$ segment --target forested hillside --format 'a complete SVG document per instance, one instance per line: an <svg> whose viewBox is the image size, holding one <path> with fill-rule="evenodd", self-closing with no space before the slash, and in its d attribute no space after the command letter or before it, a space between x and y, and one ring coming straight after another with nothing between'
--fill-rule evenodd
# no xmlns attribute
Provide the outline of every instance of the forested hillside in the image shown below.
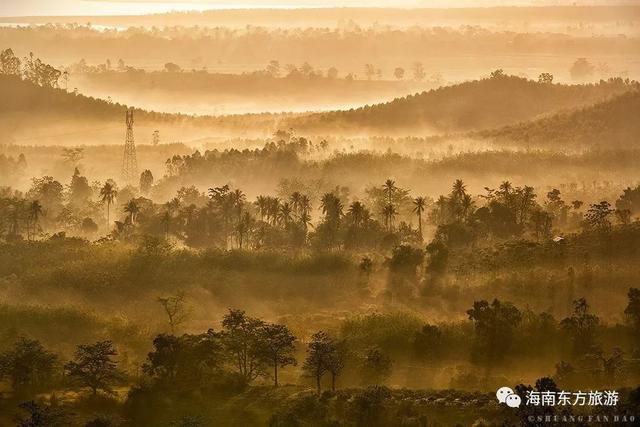
<svg viewBox="0 0 640 427"><path fill-rule="evenodd" d="M541 119L507 126L499 129L481 132L479 136L499 142L512 142L519 145L530 144L537 146L559 146L578 148L587 146L631 148L637 144L640 133L640 124L637 120L640 114L640 93L636 90L607 101L575 111L555 115Z"/></svg>
<svg viewBox="0 0 640 427"><path fill-rule="evenodd" d="M533 119L556 112L587 106L634 89L637 83L614 79L594 85L567 85L542 83L494 72L490 78L467 82L397 99L392 102L345 111L291 115L287 114L256 114L221 116L198 116L160 113L138 110L135 115L145 124L177 124L207 128L213 131L235 131L268 134L280 128L293 128L311 135L332 132L348 134L390 134L456 132L490 129ZM49 87L41 87L15 77L0 75L0 91L4 101L0 107L5 119L0 126L20 132L50 125L50 119L59 123L66 120L77 122L98 120L108 124L120 123L126 106Z"/></svg>
<svg viewBox="0 0 640 427"><path fill-rule="evenodd" d="M297 129L313 130L326 129L349 131L367 131L373 133L406 133L413 131L453 132L486 129L532 119L545 114L589 105L629 90L637 84L619 79L614 79L594 85L566 85L538 82L514 76L508 76L497 70L488 78L462 83L396 99L392 102L345 111L340 111L318 114L292 120L292 126Z"/></svg>

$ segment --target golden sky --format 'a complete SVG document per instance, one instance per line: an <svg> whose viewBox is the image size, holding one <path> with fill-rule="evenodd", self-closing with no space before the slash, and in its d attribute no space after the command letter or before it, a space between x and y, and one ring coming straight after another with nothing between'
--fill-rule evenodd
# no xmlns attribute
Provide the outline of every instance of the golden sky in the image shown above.
<svg viewBox="0 0 640 427"><path fill-rule="evenodd" d="M237 1L221 0L168 0L164 1L150 0L6 0L0 0L0 16L51 15L92 15L115 14L139 14L164 12L174 10L201 10L215 8L276 7L360 6L379 7L453 7L476 6L551 4L579 4L608 3L601 0L580 1L558 0L409 0L371 0L367 1L359 0L241 0Z"/></svg>

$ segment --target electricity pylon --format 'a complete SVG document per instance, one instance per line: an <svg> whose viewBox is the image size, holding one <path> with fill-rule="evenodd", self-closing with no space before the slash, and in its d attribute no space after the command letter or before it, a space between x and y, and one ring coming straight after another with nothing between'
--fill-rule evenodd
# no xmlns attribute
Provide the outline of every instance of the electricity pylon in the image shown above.
<svg viewBox="0 0 640 427"><path fill-rule="evenodd" d="M123 180L126 185L135 185L138 178L138 169L136 151L133 129L133 125L134 121L133 116L134 108L129 108L126 113L126 128L127 126L125 147L124 151L122 169L122 176Z"/></svg>

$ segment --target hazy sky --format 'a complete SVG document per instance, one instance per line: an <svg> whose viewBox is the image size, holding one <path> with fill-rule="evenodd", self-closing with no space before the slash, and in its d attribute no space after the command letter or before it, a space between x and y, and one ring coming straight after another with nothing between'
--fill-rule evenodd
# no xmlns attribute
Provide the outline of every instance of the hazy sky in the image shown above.
<svg viewBox="0 0 640 427"><path fill-rule="evenodd" d="M539 0L397 0L247 0L234 1L224 0L171 0L163 1L141 0L128 1L113 0L109 1L101 0L0 0L0 16L51 15L89 15L112 14L138 14L169 11L173 10L223 8L266 7L354 6L439 7L447 6L452 7L471 6L541 4L580 4L593 3L599 1Z"/></svg>

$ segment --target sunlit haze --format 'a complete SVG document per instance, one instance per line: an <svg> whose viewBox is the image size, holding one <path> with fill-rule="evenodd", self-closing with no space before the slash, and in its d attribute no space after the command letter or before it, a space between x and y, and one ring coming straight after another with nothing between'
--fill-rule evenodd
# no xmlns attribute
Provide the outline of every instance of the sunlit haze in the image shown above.
<svg viewBox="0 0 640 427"><path fill-rule="evenodd" d="M0 0L0 427L438 427L639 425L640 401L640 1L510 0L204 0L200 1Z"/></svg>
<svg viewBox="0 0 640 427"><path fill-rule="evenodd" d="M235 2L224 0L159 1L143 0L134 1L72 0L22 0L20 1L4 1L0 3L0 16L35 16L58 15L93 15L158 13L182 10L231 9L254 8L291 8L314 7L468 7L535 5L551 5L576 4L576 2L560 0L457 0L453 1L437 0L378 0L365 2L361 0L302 0L298 1L276 0L250 0ZM612 4L615 2L607 1L593 0L577 2L577 4ZM634 4L635 0L626 1L622 0L614 3L623 4Z"/></svg>

